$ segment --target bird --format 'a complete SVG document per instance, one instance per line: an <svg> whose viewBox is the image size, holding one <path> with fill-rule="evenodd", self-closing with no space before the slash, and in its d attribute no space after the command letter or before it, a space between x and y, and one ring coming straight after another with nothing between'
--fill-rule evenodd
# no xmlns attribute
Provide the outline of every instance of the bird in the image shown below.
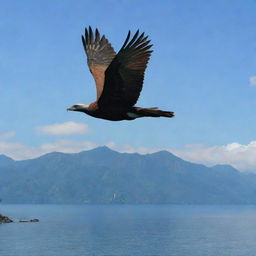
<svg viewBox="0 0 256 256"><path fill-rule="evenodd" d="M153 46L146 35L137 30L132 37L130 30L121 48L117 54L105 36L101 36L97 28L94 33L90 25L89 28L85 28L85 34L81 36L83 45L87 58L87 63L90 71L95 81L96 87L97 97L96 101L89 104L76 104L66 109L69 111L75 111L82 112L93 117L113 121L132 120L143 117L166 117L170 118L174 116L174 112L161 110L155 107L145 108L135 106L142 90L145 71L152 52L151 47Z"/></svg>

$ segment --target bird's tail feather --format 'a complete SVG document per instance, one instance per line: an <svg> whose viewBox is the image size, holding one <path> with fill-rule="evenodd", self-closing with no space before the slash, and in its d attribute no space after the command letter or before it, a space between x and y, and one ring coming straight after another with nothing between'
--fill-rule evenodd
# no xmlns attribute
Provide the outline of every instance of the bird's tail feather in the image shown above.
<svg viewBox="0 0 256 256"><path fill-rule="evenodd" d="M160 109L153 107L155 108L141 108L137 107L135 108L136 110L136 114L140 115L141 117L145 116L143 117L166 117L171 118L175 116L174 113L175 112L168 111L158 110Z"/></svg>

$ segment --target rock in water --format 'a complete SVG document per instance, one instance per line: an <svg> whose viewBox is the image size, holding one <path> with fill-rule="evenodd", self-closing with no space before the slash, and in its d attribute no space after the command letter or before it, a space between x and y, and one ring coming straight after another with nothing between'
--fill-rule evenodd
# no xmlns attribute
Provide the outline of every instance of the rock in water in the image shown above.
<svg viewBox="0 0 256 256"><path fill-rule="evenodd" d="M7 217L0 214L0 224L7 223L9 223L14 222L12 220Z"/></svg>
<svg viewBox="0 0 256 256"><path fill-rule="evenodd" d="M39 219L31 219L30 222L39 222Z"/></svg>
<svg viewBox="0 0 256 256"><path fill-rule="evenodd" d="M19 220L19 222L24 222L22 223L26 222L24 223L33 222L39 222L39 219L33 219L29 220Z"/></svg>

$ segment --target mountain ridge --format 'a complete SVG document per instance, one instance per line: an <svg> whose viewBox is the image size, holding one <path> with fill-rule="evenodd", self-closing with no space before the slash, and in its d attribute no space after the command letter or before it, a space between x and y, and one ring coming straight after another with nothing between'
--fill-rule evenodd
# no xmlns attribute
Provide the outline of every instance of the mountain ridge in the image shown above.
<svg viewBox="0 0 256 256"><path fill-rule="evenodd" d="M66 153L54 152L46 154L37 158L20 161L8 160L0 157L0 197L7 203L164 203L187 204L256 204L256 174L247 175L240 172L231 166L221 165L210 167L186 161L167 151L160 151L155 153L143 155L135 153L120 153L105 147L100 147L95 149L76 153Z"/></svg>

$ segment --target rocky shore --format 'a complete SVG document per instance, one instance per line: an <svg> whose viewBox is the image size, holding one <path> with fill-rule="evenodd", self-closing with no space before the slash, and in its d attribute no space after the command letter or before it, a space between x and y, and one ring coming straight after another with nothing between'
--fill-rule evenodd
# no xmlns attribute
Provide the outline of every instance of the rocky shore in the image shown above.
<svg viewBox="0 0 256 256"><path fill-rule="evenodd" d="M7 223L9 223L14 222L9 218L7 217L0 214L0 224Z"/></svg>

